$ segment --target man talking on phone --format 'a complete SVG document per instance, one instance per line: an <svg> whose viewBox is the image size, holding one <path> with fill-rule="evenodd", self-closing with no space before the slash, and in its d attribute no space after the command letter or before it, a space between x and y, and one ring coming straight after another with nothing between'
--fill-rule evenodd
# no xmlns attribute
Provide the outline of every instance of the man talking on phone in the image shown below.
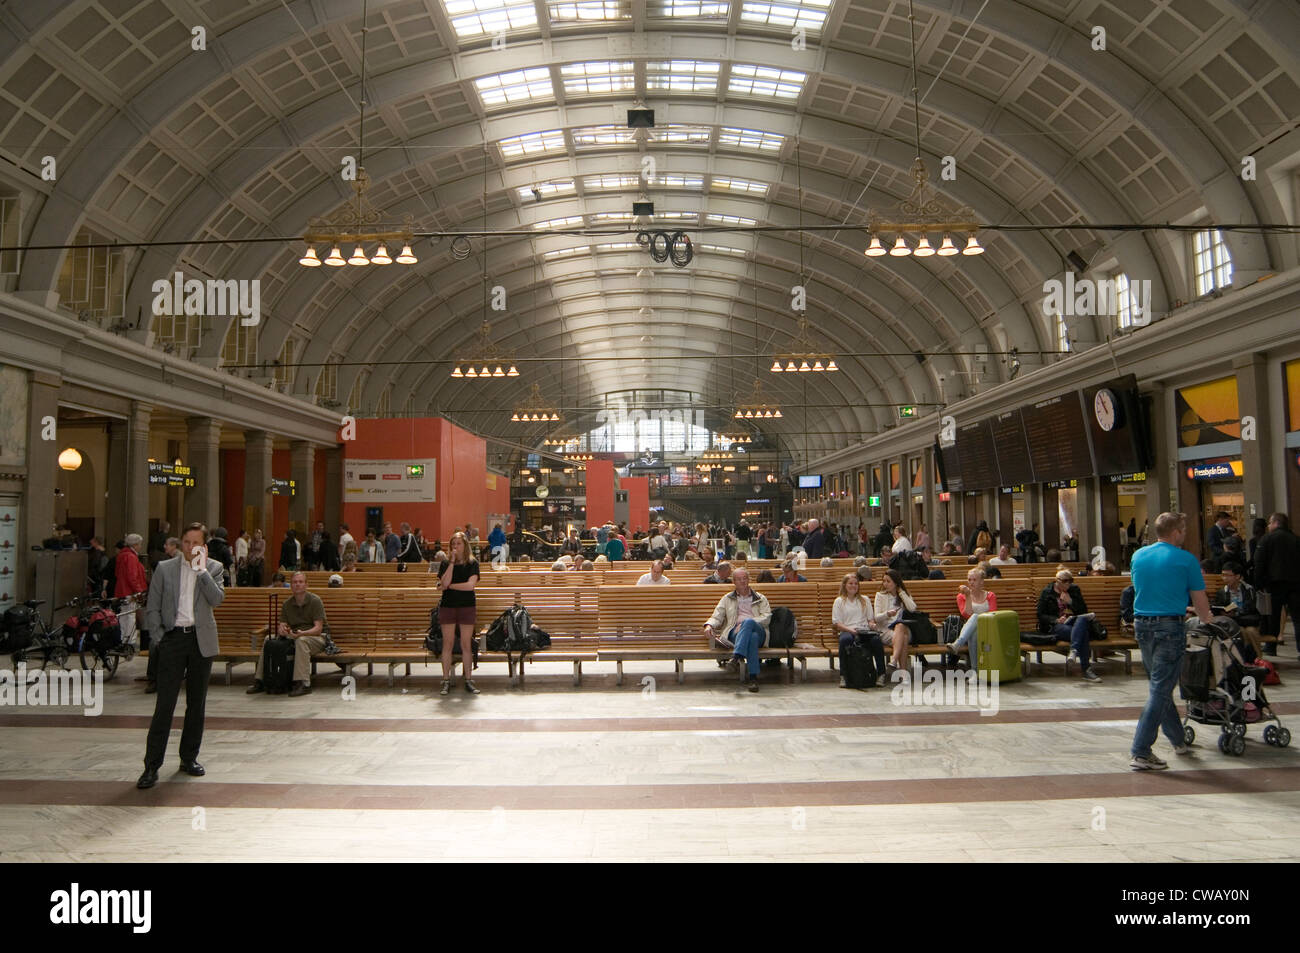
<svg viewBox="0 0 1300 953"><path fill-rule="evenodd" d="M159 563L153 575L146 604L146 629L162 637L150 651L158 653L156 705L148 735L144 771L136 784L141 790L155 786L165 753L178 694L184 680L188 697L180 746L181 770L193 776L204 776L205 770L197 760L204 727L206 698L213 658L218 652L218 633L212 609L224 600L223 564L207 556L208 531L203 524L193 523L184 528L179 555Z"/></svg>

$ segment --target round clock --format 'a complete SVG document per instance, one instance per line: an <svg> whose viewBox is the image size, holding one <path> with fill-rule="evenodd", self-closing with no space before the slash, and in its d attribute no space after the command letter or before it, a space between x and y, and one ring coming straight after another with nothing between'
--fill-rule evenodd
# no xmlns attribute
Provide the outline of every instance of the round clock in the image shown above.
<svg viewBox="0 0 1300 953"><path fill-rule="evenodd" d="M549 494L549 490L548 486L543 484L536 487L535 492L536 496L540 499L545 499Z"/></svg>
<svg viewBox="0 0 1300 953"><path fill-rule="evenodd" d="M1117 398L1113 391L1107 388L1102 388L1096 392L1094 399L1094 412L1099 427L1104 431L1108 432L1114 429L1119 421L1119 407Z"/></svg>

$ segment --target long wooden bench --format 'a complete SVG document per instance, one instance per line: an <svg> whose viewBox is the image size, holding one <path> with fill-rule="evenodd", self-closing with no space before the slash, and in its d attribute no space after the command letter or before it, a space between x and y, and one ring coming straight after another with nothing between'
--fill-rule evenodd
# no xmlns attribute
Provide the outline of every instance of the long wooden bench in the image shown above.
<svg viewBox="0 0 1300 953"><path fill-rule="evenodd" d="M670 587L603 586L598 590L599 610L599 659L617 663L617 684L622 684L624 663L630 661L672 661L679 683L683 681L685 661L727 661L732 653L710 646L702 628L727 589L716 585L674 586ZM772 607L785 606L793 611L801 632L816 632L822 624L822 607L816 584L763 585L753 587L767 597ZM759 657L788 661L792 680L794 660L800 663L801 679L806 679L806 658L826 656L825 647L802 639L790 648L763 648Z"/></svg>

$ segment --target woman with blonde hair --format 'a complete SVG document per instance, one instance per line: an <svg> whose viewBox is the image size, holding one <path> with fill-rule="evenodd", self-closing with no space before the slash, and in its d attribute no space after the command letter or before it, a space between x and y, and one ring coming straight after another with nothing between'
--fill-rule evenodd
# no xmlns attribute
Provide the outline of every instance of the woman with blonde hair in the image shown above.
<svg viewBox="0 0 1300 953"><path fill-rule="evenodd" d="M977 629L977 616L984 612L996 611L997 605L996 595L985 588L986 572L977 566L969 571L966 584L959 586L956 598L959 613L965 620L958 637L947 649L955 658L959 658L962 648L969 643L970 667L973 671L977 666L976 643L973 638Z"/></svg>
<svg viewBox="0 0 1300 953"><path fill-rule="evenodd" d="M450 559L440 562L438 570L438 587L442 592L438 618L442 633L442 661L443 677L440 694L444 696L449 694L453 680L453 648L458 628L461 636L462 660L466 691L475 695L480 693L472 680L473 660L473 645L476 623L476 606L475 587L479 577L479 563L473 558L467 536L459 531L453 534L449 543Z"/></svg>
<svg viewBox="0 0 1300 953"><path fill-rule="evenodd" d="M874 657L877 672L883 676L886 666L882 639L876 628L872 604L860 592L860 581L855 572L843 576L838 595L833 604L831 617L833 629L839 635L839 655L840 671L844 673L844 655L847 648L856 641L865 645ZM847 687L843 674L841 674L840 687Z"/></svg>

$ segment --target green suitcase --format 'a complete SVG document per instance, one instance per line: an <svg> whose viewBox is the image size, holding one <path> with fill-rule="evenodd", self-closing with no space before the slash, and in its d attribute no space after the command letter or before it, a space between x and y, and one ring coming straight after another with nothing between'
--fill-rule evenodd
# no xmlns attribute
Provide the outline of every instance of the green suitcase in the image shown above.
<svg viewBox="0 0 1300 953"><path fill-rule="evenodd" d="M1015 681L1022 677L1020 649L1020 626L1017 612L1009 610L1000 610L980 614L977 618L977 666L980 671L998 671L999 683Z"/></svg>

